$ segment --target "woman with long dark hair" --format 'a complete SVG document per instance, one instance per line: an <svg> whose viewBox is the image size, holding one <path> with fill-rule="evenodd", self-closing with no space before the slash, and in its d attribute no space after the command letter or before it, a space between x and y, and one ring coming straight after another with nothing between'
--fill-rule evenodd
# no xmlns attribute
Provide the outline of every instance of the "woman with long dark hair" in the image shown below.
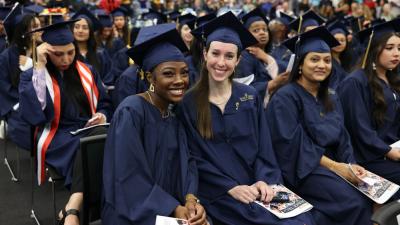
<svg viewBox="0 0 400 225"><path fill-rule="evenodd" d="M339 21L337 21L327 26L327 28L330 32L340 44L332 49L332 73L330 76L330 82L329 87L334 91L341 81L347 76L353 61L350 52L350 48L349 44L347 40L348 33L346 26Z"/></svg>
<svg viewBox="0 0 400 225"><path fill-rule="evenodd" d="M20 110L22 118L31 125L36 127L35 143L38 163L37 168L38 183L42 184L45 179L45 164L52 167L65 178L65 186L71 190L71 195L68 202L62 211L60 218L67 225L79 225L79 212L83 199L82 167L79 153L80 138L105 132L102 127L89 129L75 135L70 132L85 127L105 123L110 116L110 101L107 97L100 78L91 66L80 61L77 58L73 34L68 26L76 22L76 20L52 24L34 32L43 31L42 38L44 42L37 47L37 60L34 64L34 68L22 73L19 86Z"/></svg>
<svg viewBox="0 0 400 225"><path fill-rule="evenodd" d="M105 199L102 214L102 223L107 224L113 224L126 225L131 224L142 225L155 224L157 215L174 217L189 220L189 224L203 225L207 224L204 208L198 203L196 195L198 182L196 165L194 159L190 156L184 128L175 115L172 106L181 101L188 87L189 81L188 69L183 52L187 50L184 43L178 33L174 24L164 24L156 26L141 28L136 45L126 53L146 72L146 76L150 85L147 91L136 95L132 95L123 100L117 109L112 120L107 139L104 164L103 172L104 194Z"/></svg>
<svg viewBox="0 0 400 225"><path fill-rule="evenodd" d="M26 122L22 120L19 114L19 97L18 88L20 80L20 76L22 72L32 67L33 39L38 43L41 41L40 34L25 34L34 29L40 28L40 22L38 18L33 15L28 14L24 16L19 15L11 19L19 21L14 21L13 25L15 29L9 29L14 32L8 35L10 46L1 53L0 58L0 104L1 102L0 116L6 119L8 126L7 136L18 146L27 150L31 149L30 142L31 136L30 127Z"/></svg>
<svg viewBox="0 0 400 225"><path fill-rule="evenodd" d="M74 35L76 50L77 55L78 59L93 66L93 67L99 74L103 81L111 67L110 61L111 61L110 57L105 49L97 48L97 44L95 38L94 32L99 29L101 25L97 18L89 11L83 7L71 18L74 19L81 19L74 23L72 30Z"/></svg>
<svg viewBox="0 0 400 225"><path fill-rule="evenodd" d="M369 43L360 69L355 71L338 86L338 91L342 104L345 117L345 123L351 137L357 162L369 170L395 183L400 184L400 165L398 161L400 160L400 148L389 146L400 139L400 79L398 71L400 60L400 41L399 28L400 18L392 21L370 28L360 33L360 37L364 39Z"/></svg>
<svg viewBox="0 0 400 225"><path fill-rule="evenodd" d="M288 73L279 74L279 68L275 58L268 53L272 45L271 36L268 26L269 21L259 8L257 8L242 17L242 21L244 25L255 38L257 39L258 43L245 49L241 54L241 59L236 69L237 77L246 77L250 75L254 75L254 80L250 83L258 92L261 97L272 93L277 88L285 83L288 78ZM266 93L267 89L269 93Z"/></svg>
<svg viewBox="0 0 400 225"><path fill-rule="evenodd" d="M270 203L274 195L271 185L282 183L281 173L275 159L271 144L269 131L262 106L255 89L250 86L233 82L234 68L238 64L241 50L258 42L241 24L231 11L198 28L206 39L205 48L203 52L205 63L202 68L200 79L184 98L180 112L188 134L188 141L192 153L196 160L199 172L199 189L198 194L208 213L213 218L214 224L261 224L265 225L294 224L314 224L308 213L293 218L280 220L253 201L258 200L265 203Z"/></svg>
<svg viewBox="0 0 400 225"><path fill-rule="evenodd" d="M331 73L332 63L331 48L339 44L333 36L322 26L287 41L285 45L298 56L291 72L289 83L275 92L268 105L266 115L271 132L273 147L286 185L314 206L311 212L317 224L358 225L371 225L372 203L367 197L347 183L344 179L355 184L360 183L359 179L353 176L352 169L361 176L365 175L366 170L355 164L355 161L349 135L345 129L340 102L334 93L329 90L329 77ZM315 191L316 186L321 191Z"/></svg>

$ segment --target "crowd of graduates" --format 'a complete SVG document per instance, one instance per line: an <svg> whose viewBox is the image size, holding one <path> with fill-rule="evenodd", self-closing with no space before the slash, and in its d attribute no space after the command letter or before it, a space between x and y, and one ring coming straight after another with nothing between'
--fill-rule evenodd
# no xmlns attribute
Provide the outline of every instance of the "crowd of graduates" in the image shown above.
<svg viewBox="0 0 400 225"><path fill-rule="evenodd" d="M371 214L380 207L344 180L356 184L360 182L353 172L361 176L370 171L400 185L400 149L389 146L400 139L400 19L396 13L396 2L344 1L302 1L298 3L283 1L254 1L132 2L99 1L98 5L79 2L71 6L62 1L51 1L48 6L25 2L12 3L0 9L0 30L3 34L0 44L0 116L7 124L7 137L21 148L35 151L38 185L44 183L46 166L50 166L65 178L65 185L71 192L68 202L61 208L58 216L61 224L77 225L84 196L79 144L80 138L107 133L103 168L102 223L119 225L138 224L155 224L156 214L185 219L195 225L218 224L363 225L372 224ZM255 203L256 199L267 204L274 197L273 184L284 185L313 205L313 210L288 219L279 219ZM71 131L90 126L94 127L74 136ZM110 122L109 126L93 126ZM390 200L400 199L396 193Z"/></svg>

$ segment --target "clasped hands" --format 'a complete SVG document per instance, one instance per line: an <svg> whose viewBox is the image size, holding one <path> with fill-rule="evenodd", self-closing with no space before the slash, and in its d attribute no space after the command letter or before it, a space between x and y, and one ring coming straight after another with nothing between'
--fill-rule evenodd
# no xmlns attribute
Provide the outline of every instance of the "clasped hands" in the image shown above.
<svg viewBox="0 0 400 225"><path fill-rule="evenodd" d="M232 196L235 199L243 203L248 204L253 202L256 200L258 200L265 203L269 203L275 195L275 191L263 181L259 181L251 185L239 185L234 187L228 191L228 194Z"/></svg>

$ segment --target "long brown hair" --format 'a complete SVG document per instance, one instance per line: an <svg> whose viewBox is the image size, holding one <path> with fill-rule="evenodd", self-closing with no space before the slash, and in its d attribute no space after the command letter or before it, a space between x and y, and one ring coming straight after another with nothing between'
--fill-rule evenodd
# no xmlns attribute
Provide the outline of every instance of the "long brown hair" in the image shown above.
<svg viewBox="0 0 400 225"><path fill-rule="evenodd" d="M209 95L210 91L209 86L209 77L205 59L201 67L200 76L199 80L190 91L194 93L193 94L194 98L197 109L197 129L202 137L205 139L212 139L213 137L211 113L211 110L209 102ZM208 44L205 49L208 53L211 44ZM231 80L234 78L234 73L228 78ZM237 58L239 60L240 53L238 49Z"/></svg>
<svg viewBox="0 0 400 225"><path fill-rule="evenodd" d="M371 48L369 52L367 57L365 66L364 71L367 77L372 98L373 102L372 115L374 122L378 127L382 125L385 120L385 116L387 109L387 105L384 97L383 90L380 79L379 79L373 64L377 64L380 55L384 49L387 42L392 36L400 37L400 34L396 33L387 33L377 38L373 38L371 44ZM400 93L400 80L397 68L396 68L391 71L387 69L386 74L389 84L396 92Z"/></svg>

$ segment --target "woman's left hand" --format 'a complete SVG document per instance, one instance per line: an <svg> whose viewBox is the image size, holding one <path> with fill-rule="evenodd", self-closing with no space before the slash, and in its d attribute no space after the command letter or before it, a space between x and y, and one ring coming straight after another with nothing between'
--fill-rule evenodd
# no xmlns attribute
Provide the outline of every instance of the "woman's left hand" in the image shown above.
<svg viewBox="0 0 400 225"><path fill-rule="evenodd" d="M203 206L200 204L194 201L186 201L185 207L188 209L189 213L189 224L192 225L204 225L208 224L207 220L206 219L206 213Z"/></svg>
<svg viewBox="0 0 400 225"><path fill-rule="evenodd" d="M89 119L85 126L86 127L95 125L105 123L106 121L106 117L103 113L99 113L99 112L93 115L91 119Z"/></svg>
<svg viewBox="0 0 400 225"><path fill-rule="evenodd" d="M265 51L258 47L250 47L246 48L249 53L253 55L258 59L266 63L267 63L268 59L267 58L267 53Z"/></svg>

